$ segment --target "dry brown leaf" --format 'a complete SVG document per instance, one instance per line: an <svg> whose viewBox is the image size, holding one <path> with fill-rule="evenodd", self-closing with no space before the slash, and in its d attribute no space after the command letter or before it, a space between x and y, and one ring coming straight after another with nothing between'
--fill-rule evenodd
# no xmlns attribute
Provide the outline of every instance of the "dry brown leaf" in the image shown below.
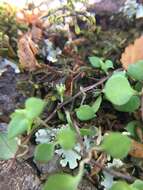
<svg viewBox="0 0 143 190"><path fill-rule="evenodd" d="M21 9L23 10L19 10L16 15L17 22L20 23L34 24L40 21L40 16L41 18L42 14L39 9L25 10Z"/></svg>
<svg viewBox="0 0 143 190"><path fill-rule="evenodd" d="M134 140L132 140L132 148L130 152L129 153L132 157L139 158L143 158L143 144L138 142Z"/></svg>
<svg viewBox="0 0 143 190"><path fill-rule="evenodd" d="M35 56L38 52L38 48L37 48L35 43L31 40L31 38L28 34L24 34L26 35L22 36L18 42L18 54L21 67L26 70L31 71L36 70L34 69L40 68L40 66L37 61L35 57Z"/></svg>
<svg viewBox="0 0 143 190"><path fill-rule="evenodd" d="M42 29L34 25L35 26L32 26L31 32L32 40L36 43L38 43L42 38Z"/></svg>
<svg viewBox="0 0 143 190"><path fill-rule="evenodd" d="M92 168L90 176L92 177L98 174L102 169L103 167L104 169L105 164L107 161L107 155L104 153L102 153L96 161L96 162L93 168Z"/></svg>
<svg viewBox="0 0 143 190"><path fill-rule="evenodd" d="M141 36L141 37L135 40L134 43L135 44L130 44L130 45L126 47L124 53L122 53L121 58L121 60L120 60L124 69L127 70L129 65L132 64L133 64L140 60L143 60L143 36Z"/></svg>
<svg viewBox="0 0 143 190"><path fill-rule="evenodd" d="M73 90L73 81L74 79L72 74L68 76L65 82L66 89L65 94L67 96L72 96Z"/></svg>

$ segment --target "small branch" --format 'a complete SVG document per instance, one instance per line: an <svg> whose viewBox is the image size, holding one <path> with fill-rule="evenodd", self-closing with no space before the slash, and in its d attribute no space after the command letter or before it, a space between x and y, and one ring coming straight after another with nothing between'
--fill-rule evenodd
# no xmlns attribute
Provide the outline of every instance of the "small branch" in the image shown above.
<svg viewBox="0 0 143 190"><path fill-rule="evenodd" d="M141 94L141 118L143 122L143 89L142 87Z"/></svg>
<svg viewBox="0 0 143 190"><path fill-rule="evenodd" d="M76 122L74 120L74 125L73 125L77 134L78 138L78 140L80 144L82 151L83 154L84 152L84 146L82 137L81 137L79 128Z"/></svg>
<svg viewBox="0 0 143 190"><path fill-rule="evenodd" d="M60 109L64 106L71 102L75 99L83 94L84 91L84 93L89 91L103 84L110 76L110 75L106 77L105 77L100 80L98 80L100 81L90 86L84 87L82 90L82 92L80 91L72 97L70 98L66 101L58 105L55 109L47 119L45 119L45 123L46 123L55 116L56 113L58 109Z"/></svg>

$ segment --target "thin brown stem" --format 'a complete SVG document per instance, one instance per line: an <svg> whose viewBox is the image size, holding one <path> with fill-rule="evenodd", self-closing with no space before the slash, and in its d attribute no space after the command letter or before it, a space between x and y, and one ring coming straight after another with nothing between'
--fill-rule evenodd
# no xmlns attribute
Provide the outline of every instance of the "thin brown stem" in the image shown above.
<svg viewBox="0 0 143 190"><path fill-rule="evenodd" d="M58 109L60 109L64 106L71 102L75 99L83 94L84 91L84 93L89 91L103 84L110 76L106 76L108 77L105 77L100 80L98 80L100 81L94 84L83 88L81 93L81 91L80 91L76 94L70 98L66 101L58 105L55 109L50 115L46 120L45 118L45 121L46 123L55 116L56 113Z"/></svg>

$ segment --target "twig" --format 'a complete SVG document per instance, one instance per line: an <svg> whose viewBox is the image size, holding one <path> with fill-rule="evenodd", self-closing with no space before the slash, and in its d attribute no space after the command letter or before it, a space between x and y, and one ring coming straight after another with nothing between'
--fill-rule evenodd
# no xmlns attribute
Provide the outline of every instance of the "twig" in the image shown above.
<svg viewBox="0 0 143 190"><path fill-rule="evenodd" d="M95 162L94 164L98 167L100 168L111 175L116 177L121 178L130 182L134 182L136 179L135 177L125 174L119 172L108 168L102 168L104 167L99 164L100 163ZM92 148L89 152L86 158L84 159L80 162L80 166L79 171L82 171L84 167L84 164L89 163L94 155L95 158L96 154L96 148Z"/></svg>
<svg viewBox="0 0 143 190"><path fill-rule="evenodd" d="M142 87L141 94L141 118L143 122L143 89Z"/></svg>
<svg viewBox="0 0 143 190"><path fill-rule="evenodd" d="M84 146L82 138L80 132L79 128L76 122L74 120L73 125L75 128L76 134L77 132L78 140L79 141L82 151L83 154L84 152Z"/></svg>
<svg viewBox="0 0 143 190"><path fill-rule="evenodd" d="M100 80L98 80L100 81L90 86L84 87L82 90L82 92L80 91L76 94L70 98L66 101L58 105L55 109L50 115L47 119L45 119L46 124L50 119L52 119L56 113L58 109L60 109L64 106L71 102L75 99L83 94L84 91L84 93L89 91L103 84L110 76L106 76L108 77L105 77Z"/></svg>

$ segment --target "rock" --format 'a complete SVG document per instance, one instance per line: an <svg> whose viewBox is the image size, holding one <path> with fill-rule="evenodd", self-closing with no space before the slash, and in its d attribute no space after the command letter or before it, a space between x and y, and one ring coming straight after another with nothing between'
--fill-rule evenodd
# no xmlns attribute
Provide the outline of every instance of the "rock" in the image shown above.
<svg viewBox="0 0 143 190"><path fill-rule="evenodd" d="M88 10L92 12L94 12L101 15L104 14L108 14L110 15L118 13L118 11L119 11L121 7L123 7L126 0L102 0L100 1L96 3L96 2L88 7Z"/></svg>
<svg viewBox="0 0 143 190"><path fill-rule="evenodd" d="M83 178L79 186L78 190L97 190L97 188L91 183L90 182L90 181L84 178Z"/></svg>
<svg viewBox="0 0 143 190"><path fill-rule="evenodd" d="M53 159L48 162L47 164L43 164L36 162L36 165L42 175L47 174L47 175L51 175L52 173L56 173L61 171L61 168L59 162L59 156L57 155L55 155Z"/></svg>
<svg viewBox="0 0 143 190"><path fill-rule="evenodd" d="M24 103L25 97L18 91L17 86L17 82L19 79L19 75L17 75L11 67L8 67L7 69L0 77L0 120L5 121L4 119L1 119L3 115L8 117L15 109L15 108L20 107L18 106Z"/></svg>
<svg viewBox="0 0 143 190"><path fill-rule="evenodd" d="M24 162L20 162L16 161L11 169L9 169L10 163L11 165L11 160L7 161L0 161L0 190L41 190L41 183L35 171L31 166Z"/></svg>

